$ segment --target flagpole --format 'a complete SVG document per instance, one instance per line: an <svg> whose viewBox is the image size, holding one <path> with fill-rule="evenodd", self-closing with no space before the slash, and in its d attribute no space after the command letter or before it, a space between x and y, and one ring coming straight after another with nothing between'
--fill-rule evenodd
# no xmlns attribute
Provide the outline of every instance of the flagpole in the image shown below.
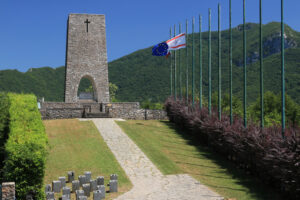
<svg viewBox="0 0 300 200"><path fill-rule="evenodd" d="M229 16L230 20L229 18L230 34L229 54L229 58L230 78L229 76L230 82L230 122L231 126L233 122L232 105L232 21L231 23L232 19L232 13L231 0L229 0L229 10L230 8Z"/></svg>
<svg viewBox="0 0 300 200"><path fill-rule="evenodd" d="M245 10L245 0L243 0L243 46L244 62L244 98L243 96L244 100L243 104L244 110L244 126L246 129L247 125L247 114L246 101L247 93L246 95L247 90L247 86L246 73L246 27Z"/></svg>
<svg viewBox="0 0 300 200"><path fill-rule="evenodd" d="M189 82L188 77L189 79L188 74L189 73L188 66L188 20L186 20L186 103L188 106L188 96L189 88L189 84L188 84Z"/></svg>
<svg viewBox="0 0 300 200"><path fill-rule="evenodd" d="M195 47L194 42L194 25L195 19L193 16L192 21L192 104L194 107L194 98L195 86L194 88L195 82L195 72L194 74L195 66L194 56L195 57L194 45Z"/></svg>
<svg viewBox="0 0 300 200"><path fill-rule="evenodd" d="M178 61L179 77L179 82L180 96L180 100L182 100L182 79L181 64L181 49L179 49L179 57ZM179 24L179 33L180 35L182 30L181 23L179 23Z"/></svg>
<svg viewBox="0 0 300 200"><path fill-rule="evenodd" d="M264 125L264 96L263 79L263 46L262 41L263 37L262 32L262 0L260 0L260 11L259 9L260 15L260 94L261 112L261 126L263 129Z"/></svg>
<svg viewBox="0 0 300 200"><path fill-rule="evenodd" d="M282 86L281 90L282 89L281 93L282 97L282 137L285 138L285 71L284 54L284 18L284 2L285 1L281 0L281 72Z"/></svg>
<svg viewBox="0 0 300 200"><path fill-rule="evenodd" d="M221 120L221 14L221 6L222 5L218 4L218 112L219 120Z"/></svg>
<svg viewBox="0 0 300 200"><path fill-rule="evenodd" d="M170 61L171 59L170 64L171 62L170 67L170 93L172 97L173 93L173 86L172 82L173 82L172 78L173 76L172 72L173 70L172 61L172 57L173 57L171 53L170 58L171 56ZM172 28L170 28L170 40L172 37Z"/></svg>
<svg viewBox="0 0 300 200"><path fill-rule="evenodd" d="M176 101L177 97L177 84L176 86L177 78L176 63L176 50L174 50L174 97ZM176 25L174 25L174 38L176 35Z"/></svg>
<svg viewBox="0 0 300 200"><path fill-rule="evenodd" d="M202 17L203 16L199 15L199 69L200 67L199 72L199 106L201 110L202 108Z"/></svg>
<svg viewBox="0 0 300 200"><path fill-rule="evenodd" d="M209 115L211 115L211 10L209 7L209 28L208 35L209 33L208 46L208 105Z"/></svg>

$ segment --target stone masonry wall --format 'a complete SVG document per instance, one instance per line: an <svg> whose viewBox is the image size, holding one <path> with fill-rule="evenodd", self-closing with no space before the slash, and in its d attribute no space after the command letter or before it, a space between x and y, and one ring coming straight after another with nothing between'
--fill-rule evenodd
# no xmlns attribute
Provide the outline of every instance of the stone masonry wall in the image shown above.
<svg viewBox="0 0 300 200"><path fill-rule="evenodd" d="M88 78L91 82L93 86L97 102L109 102L109 89L108 76L107 55L106 44L105 17L104 15L90 14L70 14L68 20L67 40L66 59L66 69L65 92L65 103L71 103L78 102L77 93L80 81L83 78Z"/></svg>
<svg viewBox="0 0 300 200"><path fill-rule="evenodd" d="M112 103L102 103L104 104L96 103L74 103L52 102L42 102L40 111L43 119L57 119L78 118L82 118L85 109L93 113L98 112L107 112L109 115L109 117L116 118L130 119L137 120L149 120L154 119L158 120L167 119L166 111L162 110L155 110L141 109L139 102Z"/></svg>
<svg viewBox="0 0 300 200"><path fill-rule="evenodd" d="M162 110L157 110L141 109L140 106L139 102L127 102L125 103L114 103L106 104L106 109L108 109L110 117L115 118L131 119L138 120L145 120L156 119L158 120L167 119L166 111Z"/></svg>
<svg viewBox="0 0 300 200"><path fill-rule="evenodd" d="M6 182L2 183L2 200L15 200L15 183L13 182Z"/></svg>

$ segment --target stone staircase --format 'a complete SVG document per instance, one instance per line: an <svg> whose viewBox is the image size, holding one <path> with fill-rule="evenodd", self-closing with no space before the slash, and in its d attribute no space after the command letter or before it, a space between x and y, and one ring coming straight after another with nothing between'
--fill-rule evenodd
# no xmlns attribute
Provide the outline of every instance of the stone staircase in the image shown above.
<svg viewBox="0 0 300 200"><path fill-rule="evenodd" d="M89 112L88 114L87 112L85 118L110 118L108 113L102 112L96 112L98 113L93 112Z"/></svg>

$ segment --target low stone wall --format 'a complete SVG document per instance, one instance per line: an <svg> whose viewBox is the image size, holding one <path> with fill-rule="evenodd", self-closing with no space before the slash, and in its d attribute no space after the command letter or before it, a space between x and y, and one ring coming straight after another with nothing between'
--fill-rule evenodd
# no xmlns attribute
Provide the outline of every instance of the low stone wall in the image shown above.
<svg viewBox="0 0 300 200"><path fill-rule="evenodd" d="M72 103L54 102L45 102L41 103L41 108L40 110L42 117L43 120L48 119L57 119L76 118L81 118L83 115L84 108L82 104L78 103Z"/></svg>
<svg viewBox="0 0 300 200"><path fill-rule="evenodd" d="M1 192L2 194L1 197L2 195L1 199L4 200L15 200L15 182L3 182L2 185L2 190Z"/></svg>
<svg viewBox="0 0 300 200"><path fill-rule="evenodd" d="M110 117L115 118L119 118L137 120L160 120L167 119L166 111L162 110L157 110L141 109L140 106L139 102L126 102L124 103L110 103L105 105L105 106L108 111Z"/></svg>
<svg viewBox="0 0 300 200"><path fill-rule="evenodd" d="M150 110L146 109L145 116L145 120L164 120L168 119L166 111L162 110Z"/></svg>
<svg viewBox="0 0 300 200"><path fill-rule="evenodd" d="M105 107L108 112L110 117L114 118L133 119L144 119L144 117L145 115L143 110L139 108L141 107L140 106L139 102L124 102L120 103L109 103L105 105Z"/></svg>
<svg viewBox="0 0 300 200"><path fill-rule="evenodd" d="M90 112L95 113L100 112L104 112L108 113L109 117L116 118L130 119L137 120L160 120L167 119L166 111L162 110L157 110L141 109L139 102L131 102L109 103L84 103L80 102L76 103L52 102L42 102L40 112L43 120L48 119L55 119L78 118L82 118L85 111L86 112Z"/></svg>

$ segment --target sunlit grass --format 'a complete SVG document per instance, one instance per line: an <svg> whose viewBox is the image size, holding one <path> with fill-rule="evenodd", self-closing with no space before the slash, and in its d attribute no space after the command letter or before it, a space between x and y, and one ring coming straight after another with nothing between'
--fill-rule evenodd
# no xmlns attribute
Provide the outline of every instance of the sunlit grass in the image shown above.
<svg viewBox="0 0 300 200"><path fill-rule="evenodd" d="M106 185L108 183L110 174L118 174L119 186L119 193L115 194L106 194L109 199L127 191L132 187L131 183L125 173L104 141L94 124L90 121L79 121L76 119L70 119L66 120L54 120L44 121L49 141L49 154L46 163L46 172L44 180L44 184L51 184L53 180L58 180L58 177L63 176L67 177L67 171L75 171L75 179L78 180L78 176L84 174L84 171L92 171L92 178L94 179L98 176L104 176ZM72 199L75 199L75 195L72 193ZM71 184L67 184L71 189ZM92 192L90 199L92 199Z"/></svg>
<svg viewBox="0 0 300 200"><path fill-rule="evenodd" d="M153 121L133 121L117 122L118 124L127 134L144 152L155 165L160 169L163 174L172 174L185 173L189 174L199 181L226 198L234 198L240 200L252 200L281 199L275 190L274 191L266 186L261 182L242 171L237 169L234 165L208 148L203 146L198 142L197 138L184 133L183 131L176 129L172 123L165 121Z"/></svg>

